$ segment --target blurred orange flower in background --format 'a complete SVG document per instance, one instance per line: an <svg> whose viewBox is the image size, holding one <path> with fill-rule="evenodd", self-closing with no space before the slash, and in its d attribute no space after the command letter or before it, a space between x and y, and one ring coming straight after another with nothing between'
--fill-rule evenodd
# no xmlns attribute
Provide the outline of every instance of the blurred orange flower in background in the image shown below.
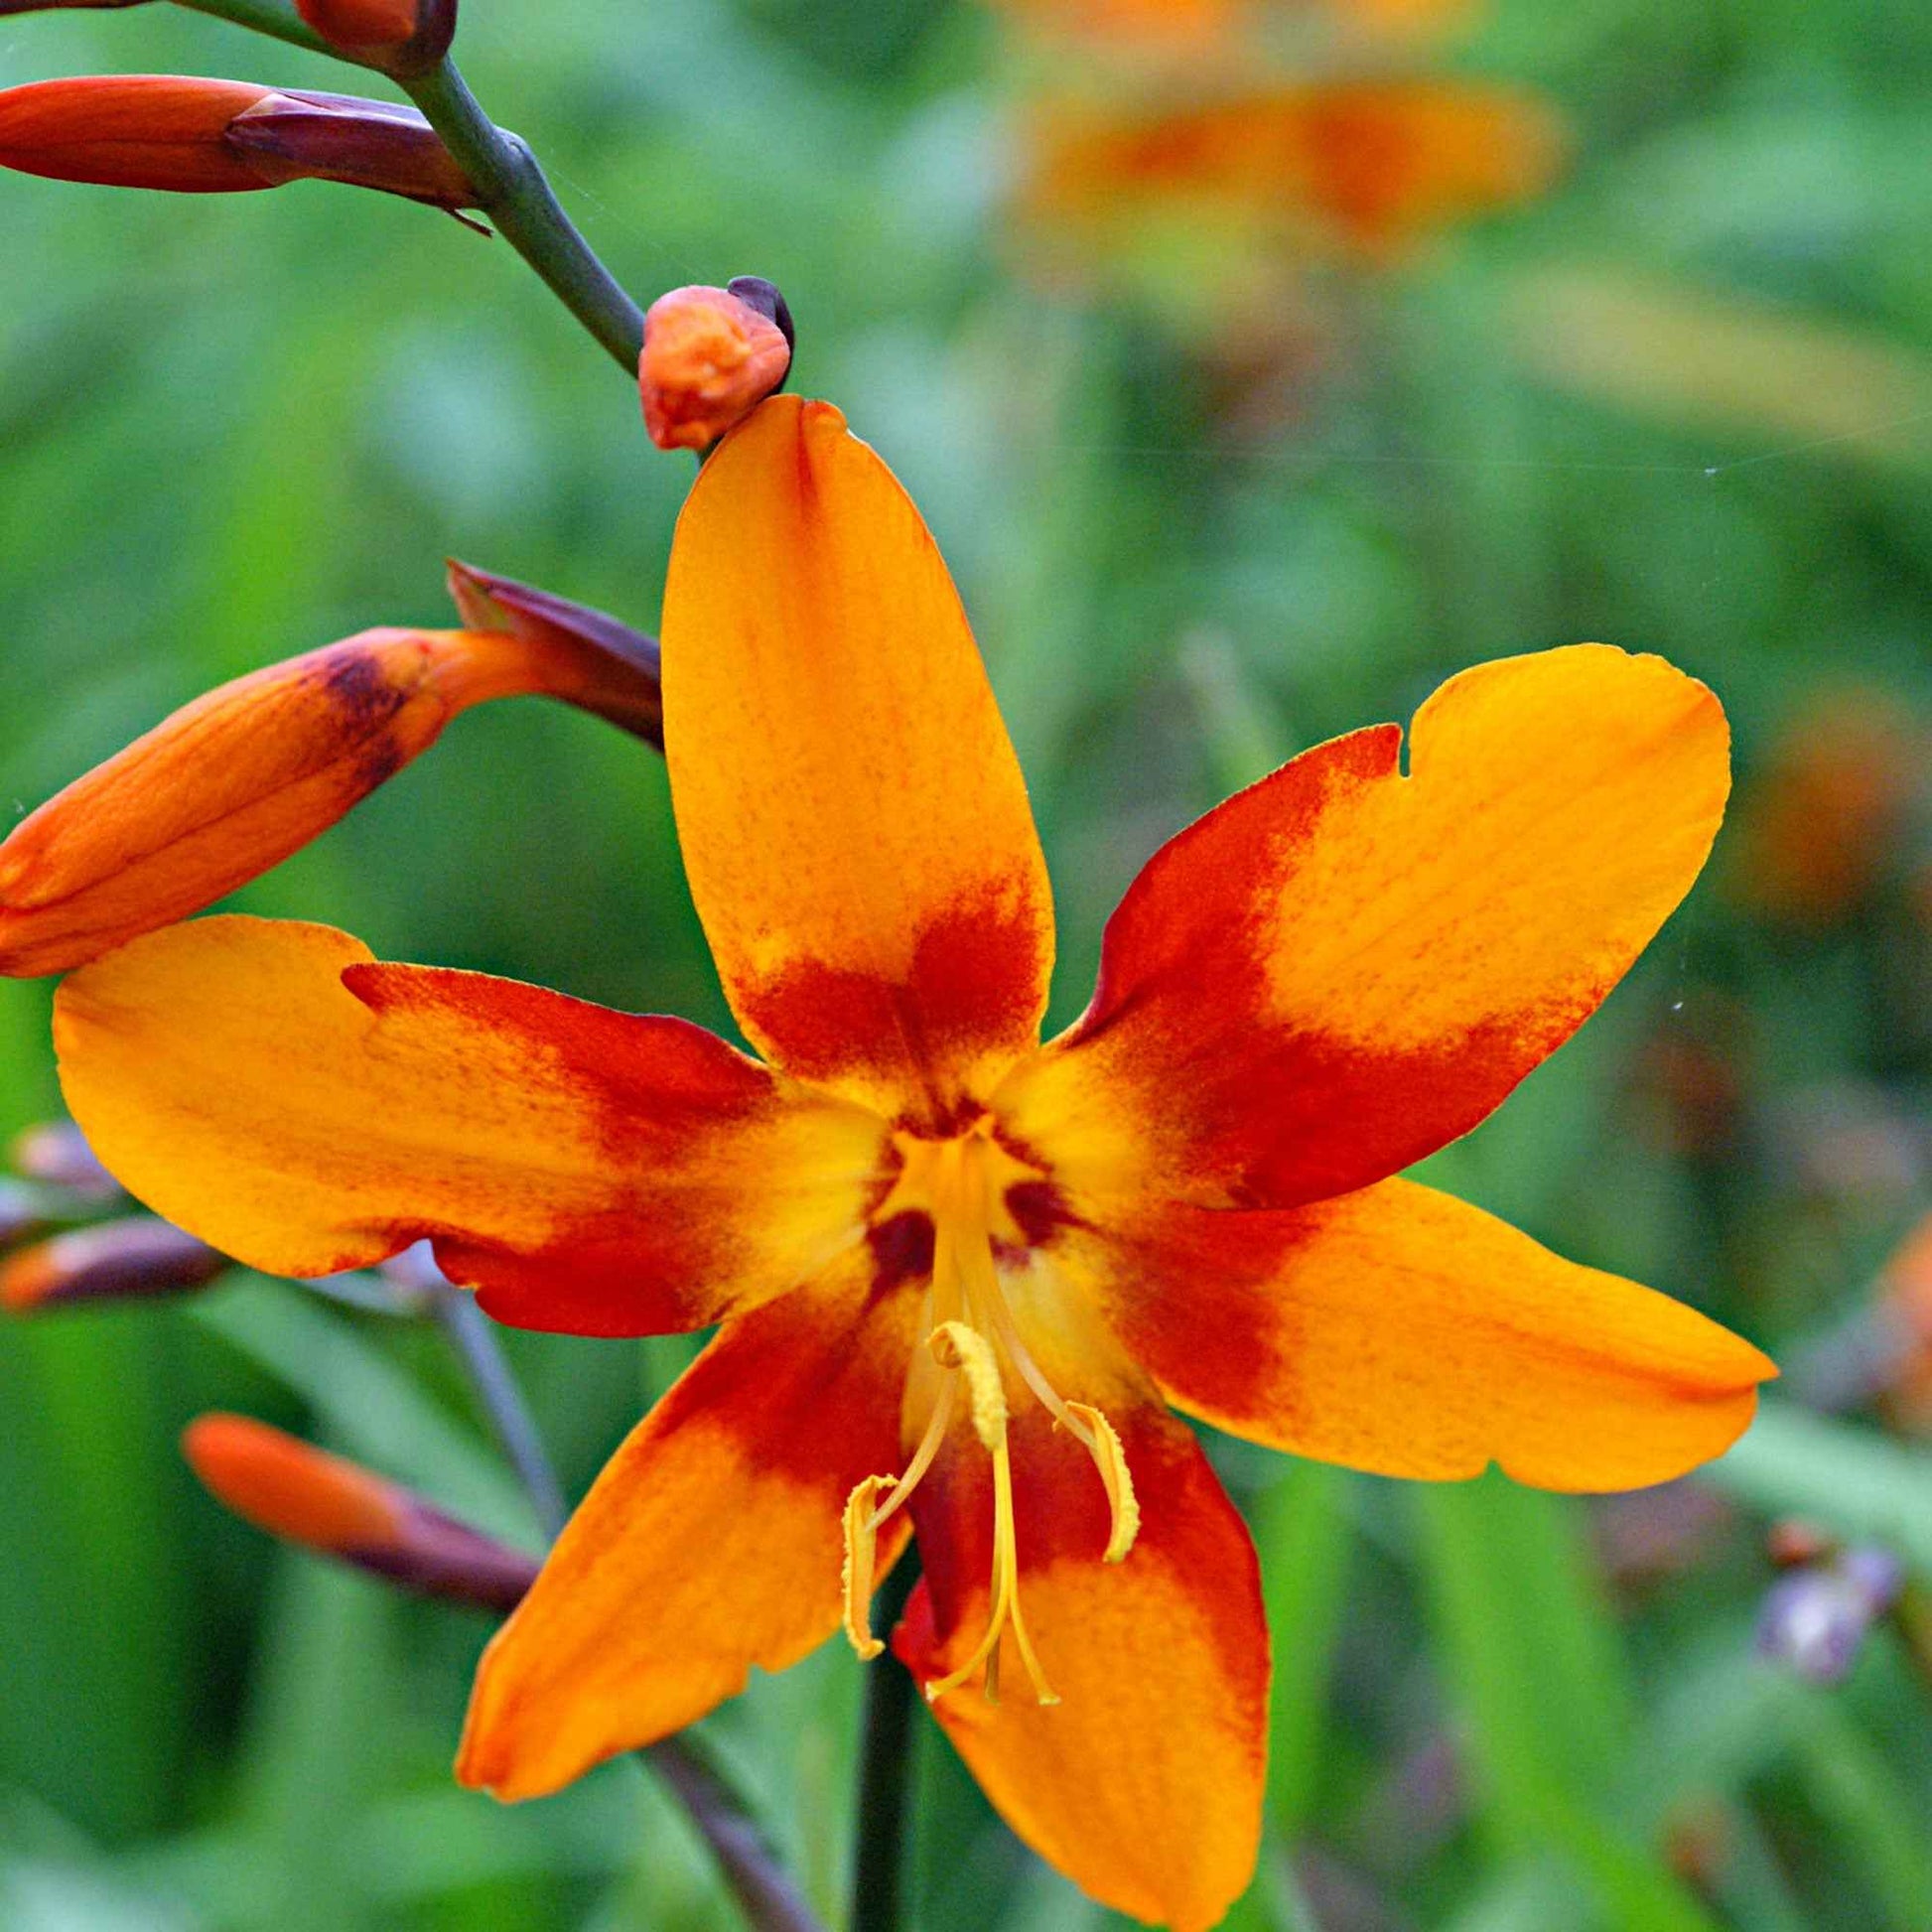
<svg viewBox="0 0 1932 1932"><path fill-rule="evenodd" d="M1579 1491L1656 1483L1721 1452L1748 1425L1768 1360L1665 1296L1565 1261L1469 1205L1392 1175L1481 1120L1587 1017L1691 886L1724 814L1728 733L1715 698L1660 660L1587 645L1480 665L1444 685L1403 732L1376 726L1310 751L1179 833L1149 863L1109 923L1094 1001L1068 1033L1038 1043L1054 942L1050 890L1019 767L945 566L910 500L833 407L773 397L729 435L701 474L678 525L665 601L664 717L674 811L693 895L735 1015L761 1061L679 1020L623 1015L486 976L384 963L326 927L223 917L148 934L68 980L55 1023L69 1106L107 1166L156 1210L256 1268L309 1276L376 1262L421 1237L500 1320L608 1336L722 1325L716 1339L613 1459L482 1666L459 1769L465 1780L518 1799L554 1790L606 1756L670 1733L843 1625L869 1655L868 1591L915 1529L925 1574L892 1642L1013 1828L1100 1900L1184 1929L1213 1924L1253 1869L1264 1772L1268 1653L1252 1545L1178 1409L1259 1443L1393 1475L1457 1479L1495 1462L1527 1483Z"/></svg>

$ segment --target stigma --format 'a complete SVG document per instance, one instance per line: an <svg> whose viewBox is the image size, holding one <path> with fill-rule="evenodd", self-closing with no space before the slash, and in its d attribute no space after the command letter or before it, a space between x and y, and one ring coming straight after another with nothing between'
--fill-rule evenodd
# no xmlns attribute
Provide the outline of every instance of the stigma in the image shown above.
<svg viewBox="0 0 1932 1932"><path fill-rule="evenodd" d="M846 1633L859 1657L869 1661L885 1648L869 1627L869 1604L876 1579L879 1532L908 1503L954 1430L967 1430L990 1460L992 1477L992 1559L986 1630L956 1670L922 1686L930 1703L978 1678L987 1701L999 1700L1002 1640L1009 1630L1038 1704L1059 1703L1040 1666L1023 1613L1009 1428L1012 1401L1036 1400L1089 1454L1109 1505L1110 1529L1102 1560L1117 1564L1130 1553L1139 1529L1139 1507L1120 1438L1099 1408L1061 1398L1027 1345L1002 1281L999 1254L1026 1244L1004 1203L1008 1184L1039 1176L1002 1147L986 1119L959 1135L938 1141L899 1137L903 1167L877 1219L915 1208L929 1215L933 1230L932 1264L921 1346L925 1359L913 1364L907 1387L929 1396L923 1429L901 1472L865 1477L850 1493L844 1512Z"/></svg>

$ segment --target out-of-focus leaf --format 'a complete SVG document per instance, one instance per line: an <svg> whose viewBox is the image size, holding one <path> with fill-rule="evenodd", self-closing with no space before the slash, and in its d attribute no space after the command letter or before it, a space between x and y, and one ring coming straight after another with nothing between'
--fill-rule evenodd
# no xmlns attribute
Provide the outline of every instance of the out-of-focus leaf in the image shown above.
<svg viewBox="0 0 1932 1932"><path fill-rule="evenodd" d="M197 1317L307 1400L328 1425L331 1436L347 1453L418 1489L439 1505L495 1535L533 1546L537 1542L529 1506L499 1462L347 1318L294 1287L257 1280L239 1284L190 1304Z"/></svg>
<svg viewBox="0 0 1932 1932"><path fill-rule="evenodd" d="M1932 1454L1861 1428L1808 1413L1776 1398L1766 1401L1750 1430L1726 1455L1705 1468L1700 1479L1768 1514L1803 1516L1842 1536L1883 1542L1922 1575L1932 1576Z"/></svg>

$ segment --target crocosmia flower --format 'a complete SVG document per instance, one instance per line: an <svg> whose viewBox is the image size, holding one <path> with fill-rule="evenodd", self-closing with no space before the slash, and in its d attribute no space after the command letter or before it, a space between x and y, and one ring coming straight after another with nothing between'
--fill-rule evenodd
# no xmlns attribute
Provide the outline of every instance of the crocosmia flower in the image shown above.
<svg viewBox="0 0 1932 1932"><path fill-rule="evenodd" d="M147 935L68 979L56 1019L69 1102L103 1161L155 1209L255 1267L300 1276L369 1264L422 1237L500 1320L603 1336L721 1325L709 1348L615 1456L483 1664L459 1764L464 1781L515 1799L551 1792L610 1754L668 1733L843 1627L870 1655L869 1589L916 1533L924 1575L891 1643L1014 1830L1100 1900L1182 1929L1213 1924L1249 1878L1259 1835L1269 1661L1253 1546L1181 1413L1279 1449L1401 1477L1467 1478L1493 1462L1528 1483L1580 1491L1657 1483L1721 1452L1749 1422L1766 1358L1673 1300L1571 1262L1399 1171L1475 1125L1590 1013L1689 888L1718 829L1727 786L1726 725L1711 693L1658 659L1587 645L1483 664L1450 680L1402 731L1368 728L1304 754L1177 835L1148 864L1108 925L1097 992L1070 1031L1039 1043L1054 937L1048 883L1021 774L949 575L912 503L832 407L777 396L731 433L701 475L678 526L663 614L663 704L673 803L693 894L751 1056L678 1019L628 1016L474 973L375 963L355 940L320 926L217 917Z"/></svg>

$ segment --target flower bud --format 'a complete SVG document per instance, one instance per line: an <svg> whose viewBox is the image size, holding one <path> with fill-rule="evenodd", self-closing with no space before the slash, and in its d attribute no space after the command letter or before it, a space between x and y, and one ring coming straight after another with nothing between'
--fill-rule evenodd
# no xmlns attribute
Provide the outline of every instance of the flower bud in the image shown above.
<svg viewBox="0 0 1932 1932"><path fill-rule="evenodd" d="M552 689L558 651L506 631L375 629L245 676L198 699L31 814L0 847L0 976L25 977L67 970L146 932L196 912L300 849L432 744L455 714L486 698ZM565 684L577 670L574 660L563 666Z"/></svg>
<svg viewBox="0 0 1932 1932"><path fill-rule="evenodd" d="M169 75L129 75L49 80L0 91L0 165L47 178L187 193L250 192L308 178L343 181L452 209L475 205L475 193L437 135L415 109L345 96L275 89L252 83Z"/></svg>
<svg viewBox="0 0 1932 1932"><path fill-rule="evenodd" d="M15 1253L0 1264L0 1306L17 1314L68 1305L170 1295L204 1287L234 1265L230 1259L164 1220L149 1216L129 1216L59 1234Z"/></svg>
<svg viewBox="0 0 1932 1932"><path fill-rule="evenodd" d="M662 705L659 684L659 647L656 640L596 610L452 559L447 564L448 587L465 625L473 630L509 632L550 652L553 673L547 695L564 698L662 749Z"/></svg>
<svg viewBox="0 0 1932 1932"><path fill-rule="evenodd" d="M456 0L296 0L296 9L308 26L340 53L394 73L417 73L436 64L448 51L456 25Z"/></svg>
<svg viewBox="0 0 1932 1932"><path fill-rule="evenodd" d="M1893 1554L1873 1546L1860 1546L1819 1564L1789 1571L1767 1593L1758 1623L1757 1644L1760 1654L1780 1662L1811 1683L1828 1686L1843 1682L1856 1663L1873 1623L1891 1611L1905 1584L1902 1566Z"/></svg>
<svg viewBox="0 0 1932 1932"><path fill-rule="evenodd" d="M429 1502L345 1458L329 1454L267 1425L227 1413L202 1416L185 1431L182 1448L197 1475L220 1503L270 1534L373 1573L408 1590L496 1611L508 1611L520 1600L537 1574L538 1563L435 1508Z"/></svg>
<svg viewBox="0 0 1932 1932"><path fill-rule="evenodd" d="M742 278L730 288L687 286L662 295L647 311L639 376L644 417L650 438L659 448L704 450L782 384L790 366L792 346L789 317L775 288L758 278Z"/></svg>
<svg viewBox="0 0 1932 1932"><path fill-rule="evenodd" d="M9 1162L15 1172L30 1180L92 1203L117 1199L123 1192L118 1181L100 1163L78 1127L69 1120L38 1123L19 1132L9 1150Z"/></svg>

